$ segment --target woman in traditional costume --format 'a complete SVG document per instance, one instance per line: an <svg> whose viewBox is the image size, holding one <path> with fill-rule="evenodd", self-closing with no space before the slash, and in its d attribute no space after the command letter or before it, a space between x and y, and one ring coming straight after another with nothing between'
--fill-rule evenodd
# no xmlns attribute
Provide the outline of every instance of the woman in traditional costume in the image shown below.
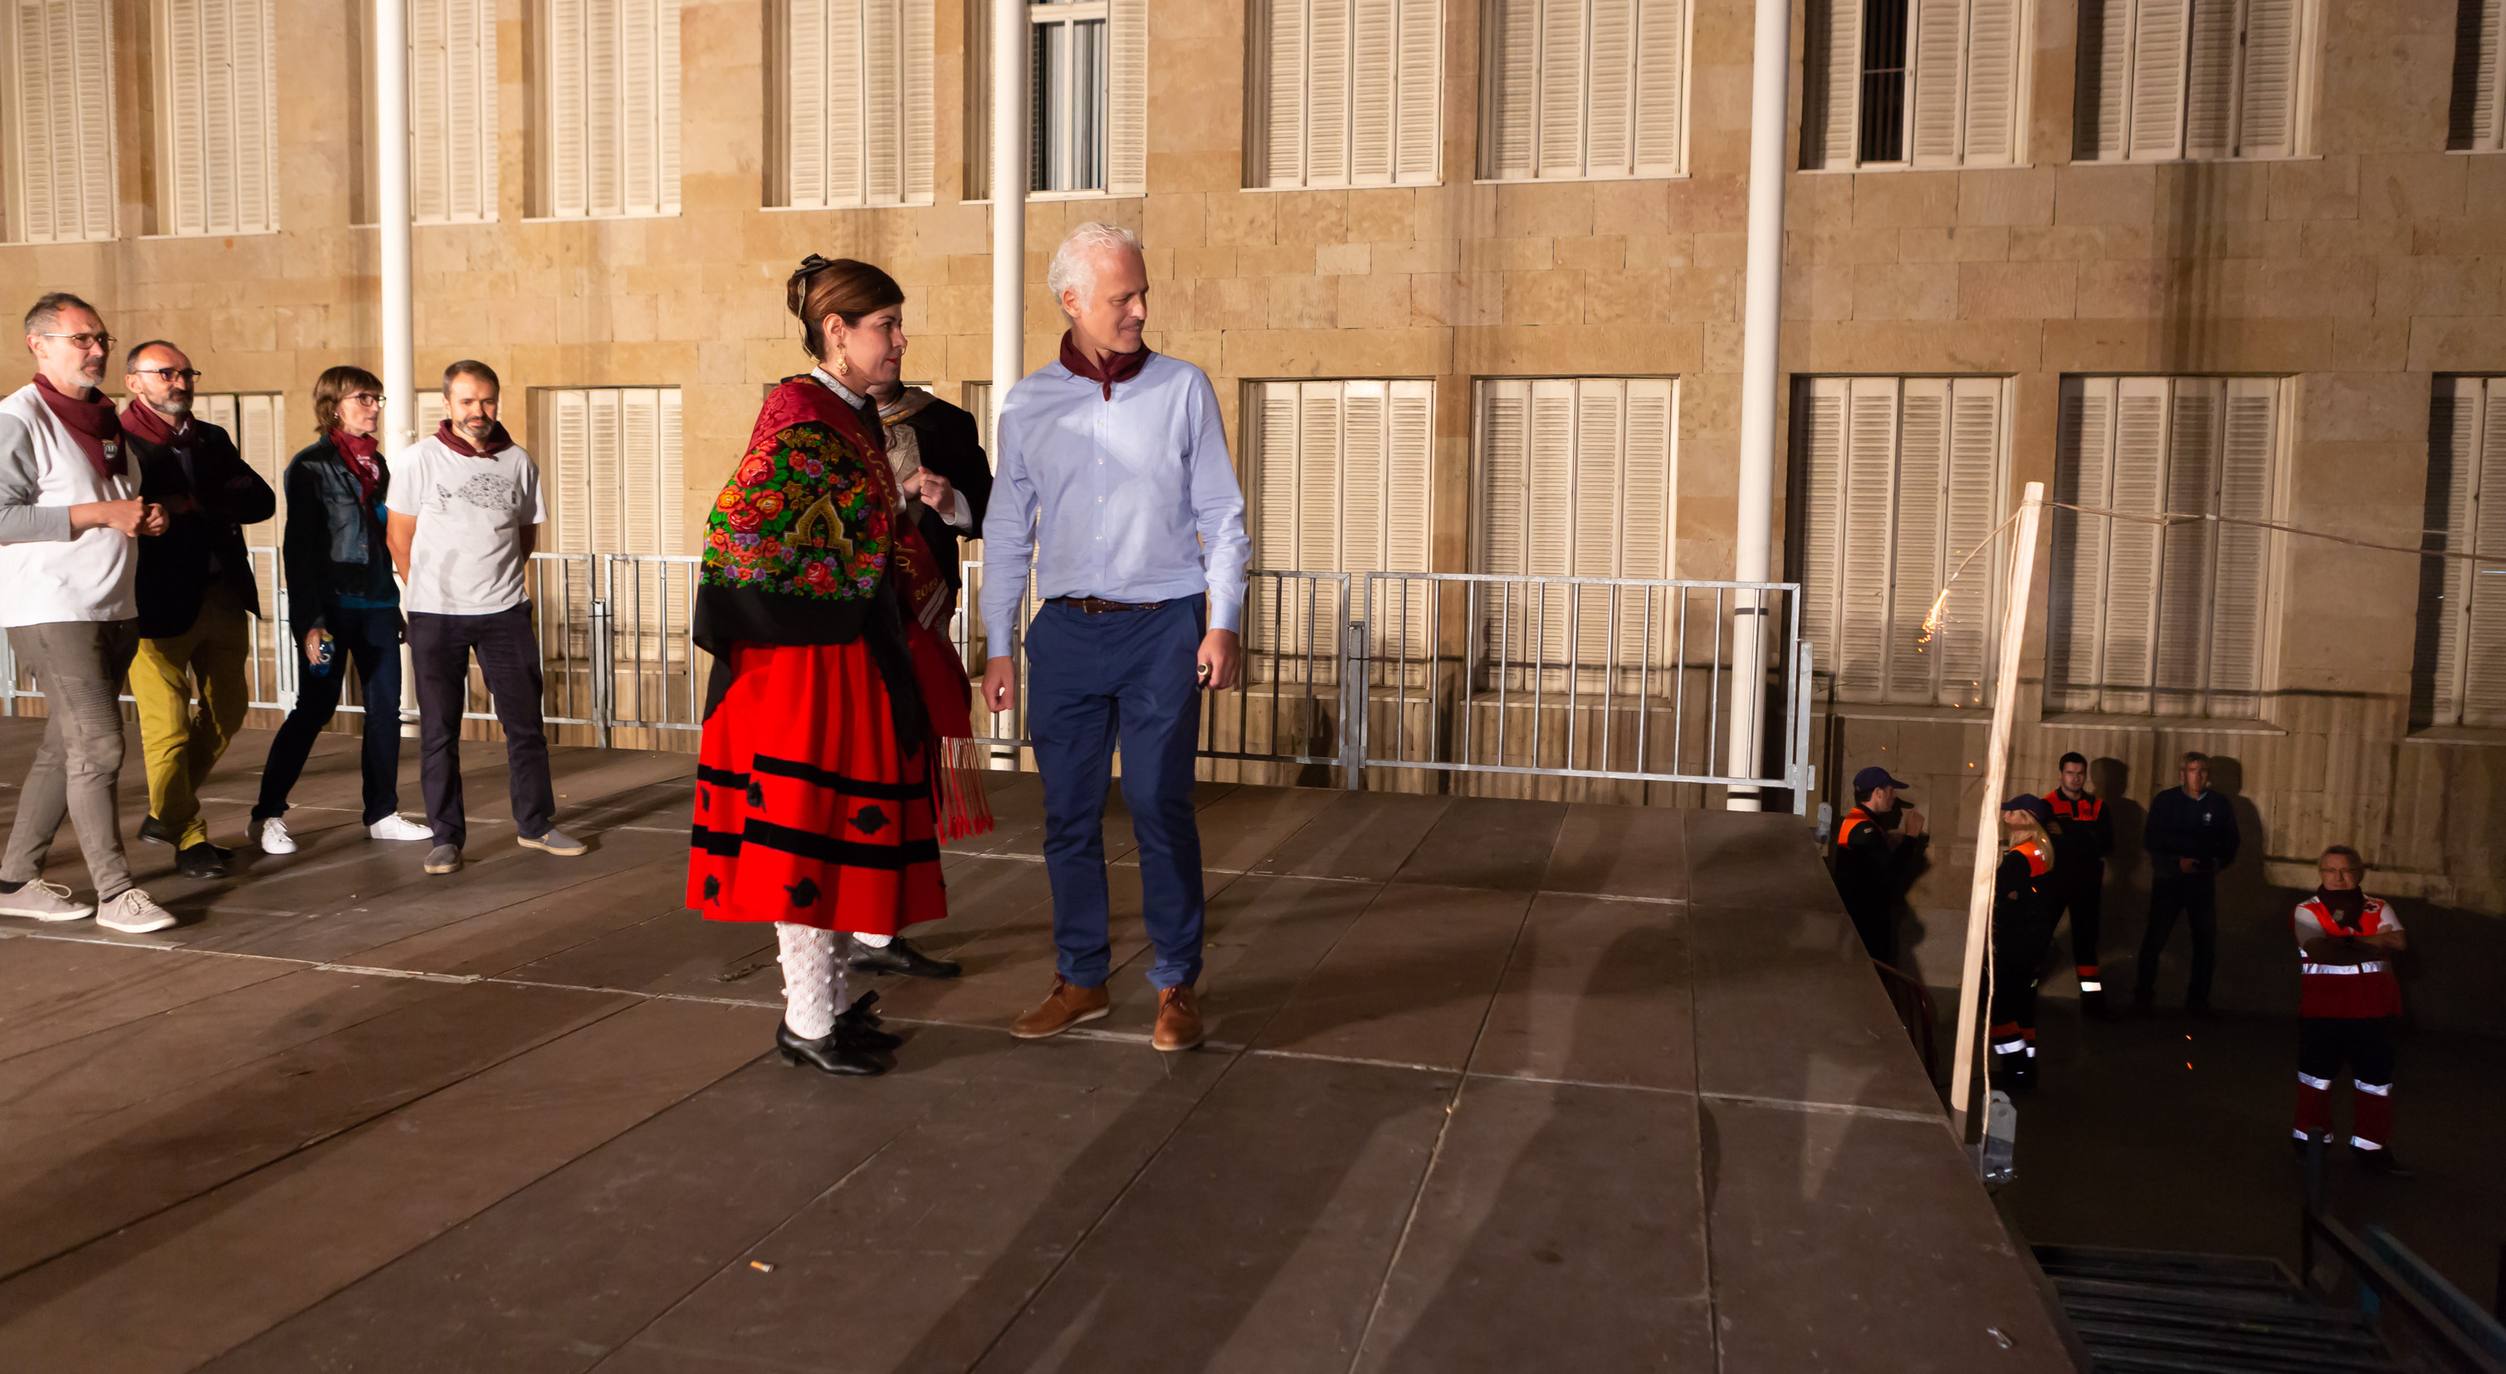
<svg viewBox="0 0 2506 1374"><path fill-rule="evenodd" d="M776 922L787 1005L776 1048L786 1061L845 1076L884 1073L900 1040L880 1029L868 996L848 1006L838 949L842 932L886 936L945 915L939 841L989 826L971 773L946 767L942 741L970 735L968 678L928 616L951 592L903 507L869 389L896 381L906 345L900 287L875 265L810 256L790 278L786 296L817 368L779 383L765 401L748 446L708 517L693 636L713 658L699 761L687 902L709 920Z"/></svg>

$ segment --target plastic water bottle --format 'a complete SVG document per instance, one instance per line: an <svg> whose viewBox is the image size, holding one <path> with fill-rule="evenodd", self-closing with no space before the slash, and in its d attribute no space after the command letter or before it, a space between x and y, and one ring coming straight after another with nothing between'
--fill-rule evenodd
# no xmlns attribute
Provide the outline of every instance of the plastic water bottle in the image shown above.
<svg viewBox="0 0 2506 1374"><path fill-rule="evenodd" d="M1990 1188L1997 1188L2015 1179L2015 1138L2017 1126L2017 1114L2009 1094L1995 1089L1989 1094L1979 1165L1980 1178Z"/></svg>

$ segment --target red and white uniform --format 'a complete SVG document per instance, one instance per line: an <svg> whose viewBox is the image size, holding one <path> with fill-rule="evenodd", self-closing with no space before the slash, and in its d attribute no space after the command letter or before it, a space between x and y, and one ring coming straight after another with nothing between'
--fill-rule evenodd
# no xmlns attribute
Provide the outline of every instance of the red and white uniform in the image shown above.
<svg viewBox="0 0 2506 1374"><path fill-rule="evenodd" d="M2400 985L2389 958L2380 953L2354 964L2317 964L2304 951L2305 944L2330 936L2370 936L2404 929L2395 909L2380 899L2368 896L2356 929L2341 928L2319 898L2310 896L2296 906L2293 917L2294 935L2299 947L2301 982L2300 1016L2311 1018L2377 1018L2397 1016L2401 1011Z"/></svg>

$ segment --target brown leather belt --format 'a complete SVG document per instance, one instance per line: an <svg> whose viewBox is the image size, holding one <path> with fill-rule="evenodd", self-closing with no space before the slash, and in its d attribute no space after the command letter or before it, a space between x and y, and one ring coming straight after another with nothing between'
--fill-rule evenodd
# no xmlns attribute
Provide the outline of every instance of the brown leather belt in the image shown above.
<svg viewBox="0 0 2506 1374"><path fill-rule="evenodd" d="M1094 597L1064 596L1049 599L1049 604L1064 606L1090 615L1120 612L1145 612L1161 608L1167 602L1128 603Z"/></svg>

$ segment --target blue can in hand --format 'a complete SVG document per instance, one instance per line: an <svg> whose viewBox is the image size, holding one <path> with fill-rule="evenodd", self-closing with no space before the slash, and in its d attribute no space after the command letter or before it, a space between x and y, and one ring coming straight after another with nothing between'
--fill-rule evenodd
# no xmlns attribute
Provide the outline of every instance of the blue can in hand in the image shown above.
<svg viewBox="0 0 2506 1374"><path fill-rule="evenodd" d="M320 639L310 666L313 673L318 676L327 676L331 670L336 656L336 640L326 631L318 631Z"/></svg>

